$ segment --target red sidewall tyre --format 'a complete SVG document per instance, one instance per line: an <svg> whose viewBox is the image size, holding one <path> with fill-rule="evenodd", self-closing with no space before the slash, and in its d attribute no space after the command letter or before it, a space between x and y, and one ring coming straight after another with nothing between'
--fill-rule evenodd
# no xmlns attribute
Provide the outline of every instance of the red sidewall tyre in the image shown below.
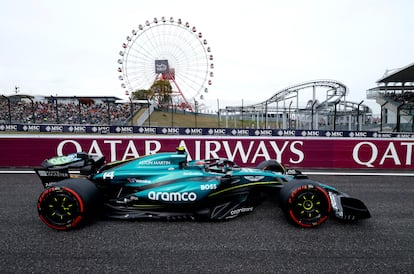
<svg viewBox="0 0 414 274"><path fill-rule="evenodd" d="M40 219L48 226L56 230L67 230L75 228L84 223L92 214L94 212L99 201L99 195L98 190L94 184L90 181L85 179L68 179L57 183L54 185L44 190L39 197L37 206Z"/></svg>
<svg viewBox="0 0 414 274"><path fill-rule="evenodd" d="M282 189L280 193L281 206L289 220L298 226L307 228L319 226L328 219L331 211L331 205L328 193L316 183L310 180L293 180L285 185Z"/></svg>

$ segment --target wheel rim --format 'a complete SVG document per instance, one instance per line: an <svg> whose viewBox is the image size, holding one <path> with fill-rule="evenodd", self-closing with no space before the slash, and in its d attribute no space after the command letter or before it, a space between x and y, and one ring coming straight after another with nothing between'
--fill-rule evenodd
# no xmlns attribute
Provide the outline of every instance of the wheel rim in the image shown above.
<svg viewBox="0 0 414 274"><path fill-rule="evenodd" d="M291 205L291 209L289 212L293 221L299 225L303 227L311 227L319 225L327 219L330 211L330 207L329 198L325 191L324 191L318 187L312 186L304 186L304 189L298 192L295 192L295 194L290 200Z"/></svg>
<svg viewBox="0 0 414 274"><path fill-rule="evenodd" d="M76 193L69 189L54 187L44 192L39 198L38 207L39 215L42 221L50 227L60 230L65 230L76 225L81 220L81 216L83 211L83 206L82 201Z"/></svg>

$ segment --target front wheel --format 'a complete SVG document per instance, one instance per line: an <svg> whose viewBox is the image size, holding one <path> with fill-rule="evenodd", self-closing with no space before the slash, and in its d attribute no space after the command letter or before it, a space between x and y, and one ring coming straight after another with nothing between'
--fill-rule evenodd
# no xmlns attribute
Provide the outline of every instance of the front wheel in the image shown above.
<svg viewBox="0 0 414 274"><path fill-rule="evenodd" d="M90 217L98 202L98 190L92 182L84 179L67 179L69 180L64 180L44 190L39 197L37 206L40 219L48 226L57 230L68 230L77 227Z"/></svg>
<svg viewBox="0 0 414 274"><path fill-rule="evenodd" d="M288 219L298 226L307 228L319 226L320 225L327 220L331 210L331 205L329 197L326 191L315 182L308 180L293 180L285 185L280 192L280 197L281 205Z"/></svg>

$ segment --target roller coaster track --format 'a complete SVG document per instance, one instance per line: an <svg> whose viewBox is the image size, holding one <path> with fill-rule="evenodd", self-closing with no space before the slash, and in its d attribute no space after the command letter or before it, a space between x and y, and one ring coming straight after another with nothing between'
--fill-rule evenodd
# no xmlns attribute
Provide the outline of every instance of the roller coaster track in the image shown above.
<svg viewBox="0 0 414 274"><path fill-rule="evenodd" d="M343 83L333 80L314 80L312 81L305 82L291 86L277 92L270 98L262 102L251 105L226 107L227 111L239 111L242 107L244 111L255 110L264 110L269 105L273 103L284 102L292 98L298 98L300 92L313 92L313 97L312 102L314 109L322 109L333 106L333 104L345 99L345 98L348 93L348 89ZM316 88L325 88L326 96L325 98L321 100L315 97L315 92Z"/></svg>
<svg viewBox="0 0 414 274"><path fill-rule="evenodd" d="M290 98L296 94L301 90L305 90L311 88L322 87L327 88L327 96L325 100L319 103L315 106L316 108L319 106L324 105L328 102L333 102L339 100L343 98L347 95L348 91L347 87L343 84L337 81L331 80L313 80L315 81L310 81L294 85L286 88L278 92L270 98L262 103L271 103L283 101Z"/></svg>
<svg viewBox="0 0 414 274"><path fill-rule="evenodd" d="M372 115L372 112L368 106L361 104L364 102L355 102L347 101L348 89L343 83L333 80L314 80L295 85L282 89L266 100L255 104L238 106L226 106L225 113L233 116L238 115L243 117L244 113L258 117L263 114L267 122L267 117L273 117L277 122L279 118L283 121L283 126L286 126L294 120L297 126L299 122L303 125L306 124L316 126L316 119L321 119L327 123L333 119L330 123L336 123L334 118L338 115L345 117L358 117L346 120L350 128L353 120L360 119L360 114L367 115ZM314 128L312 126L307 127Z"/></svg>
<svg viewBox="0 0 414 274"><path fill-rule="evenodd" d="M286 88L276 93L266 101L259 103L254 106L258 107L273 103L282 102L298 96L300 92L315 92L315 88L326 88L326 97L322 100L319 98L315 98L315 95L313 95L312 103L315 102L314 109L322 109L334 103L344 99L348 92L347 87L343 84L337 81L331 80L314 80L294 85Z"/></svg>

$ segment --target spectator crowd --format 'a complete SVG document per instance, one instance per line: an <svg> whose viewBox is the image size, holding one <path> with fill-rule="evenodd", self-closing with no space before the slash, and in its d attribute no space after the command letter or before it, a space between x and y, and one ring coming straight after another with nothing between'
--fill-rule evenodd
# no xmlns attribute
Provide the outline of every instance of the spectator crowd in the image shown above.
<svg viewBox="0 0 414 274"><path fill-rule="evenodd" d="M385 97L390 99L396 102L402 103L410 105L414 105L414 92L410 91L406 91L404 92L388 92L384 94Z"/></svg>
<svg viewBox="0 0 414 274"><path fill-rule="evenodd" d="M13 102L9 102L6 100L0 100L0 123L18 123L29 124L27 123L38 124L44 123L53 124L80 124L93 125L97 124L102 125L122 125L127 123L131 116L131 104L107 103L86 104L46 102L32 102L24 100ZM138 109L134 107L134 112Z"/></svg>

